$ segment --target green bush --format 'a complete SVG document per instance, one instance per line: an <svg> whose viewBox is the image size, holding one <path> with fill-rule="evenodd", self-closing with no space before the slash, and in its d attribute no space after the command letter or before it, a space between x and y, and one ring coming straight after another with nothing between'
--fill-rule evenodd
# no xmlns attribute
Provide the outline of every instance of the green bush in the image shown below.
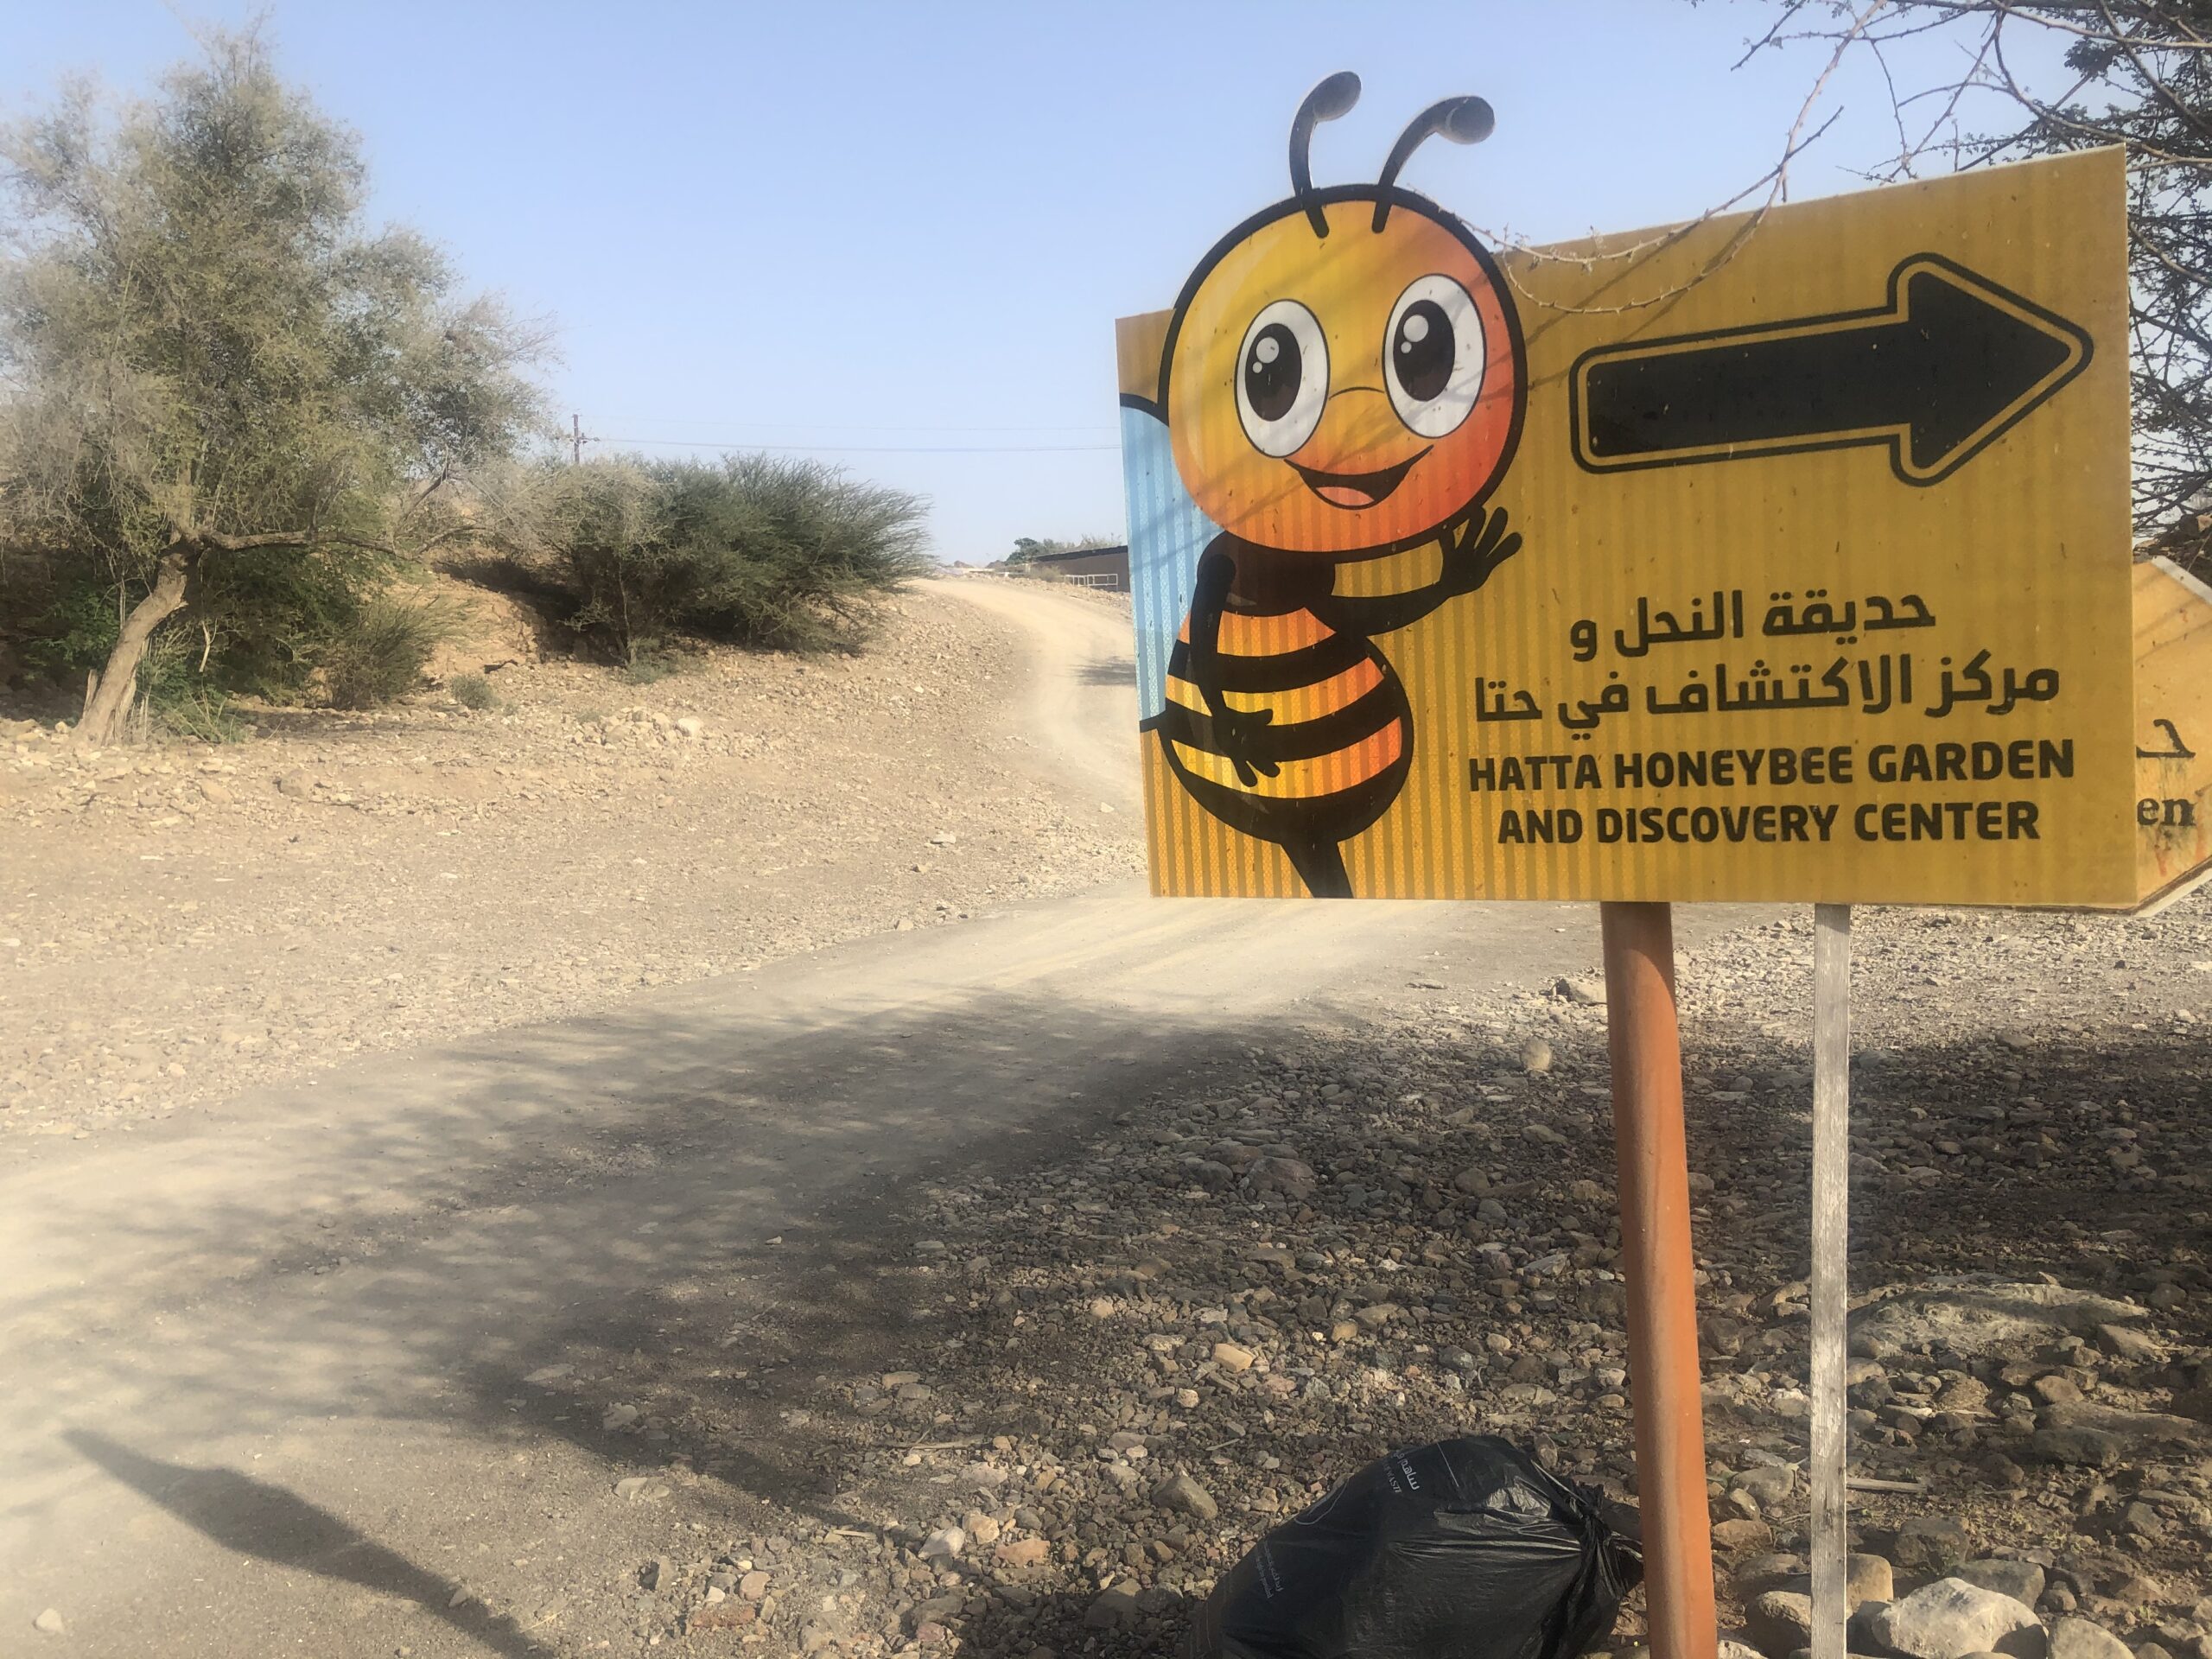
<svg viewBox="0 0 2212 1659"><path fill-rule="evenodd" d="M155 700L151 704L152 715L163 728L176 735L213 744L242 741L249 728L236 713L231 699L219 690L196 686L172 697Z"/></svg>
<svg viewBox="0 0 2212 1659"><path fill-rule="evenodd" d="M199 665L208 655L212 643L197 627L179 618L156 632L137 667L139 736L149 728L213 744L240 741L246 734L246 724L235 714L232 697L219 686L211 683Z"/></svg>
<svg viewBox="0 0 2212 1659"><path fill-rule="evenodd" d="M714 463L615 459L563 468L553 480L546 541L553 576L569 596L570 626L603 653L630 666L660 657L675 637L709 639L763 648L809 652L856 645L865 635L874 600L926 569L924 500L909 493L850 480L839 469L816 461L751 455Z"/></svg>
<svg viewBox="0 0 2212 1659"><path fill-rule="evenodd" d="M501 706L501 700L487 677L480 673L459 675L449 683L448 689L454 699L464 707L478 712L490 711Z"/></svg>
<svg viewBox="0 0 2212 1659"><path fill-rule="evenodd" d="M387 570L356 559L334 563L281 550L250 550L200 566L189 608L158 628L136 671L139 694L156 715L188 702L202 711L223 709L239 693L294 704L314 695L319 674L324 699L340 708L368 708L412 690L430 655L458 630L463 618L452 604L379 592ZM66 571L47 592L41 607L21 624L25 658L32 667L74 689L107 663L120 629L117 586L79 568ZM143 596L143 583L131 582L120 595L125 607ZM195 728L209 716L191 715Z"/></svg>
<svg viewBox="0 0 2212 1659"><path fill-rule="evenodd" d="M461 621L452 605L378 594L362 602L348 626L329 643L322 655L323 695L333 708L362 709L395 700L420 684L426 665L439 646L455 636Z"/></svg>
<svg viewBox="0 0 2212 1659"><path fill-rule="evenodd" d="M177 617L156 630L135 668L140 734L150 726L211 743L238 741L246 732L223 681L229 662L216 649L222 637L195 620ZM44 591L43 602L23 620L24 659L30 667L73 689L81 690L88 673L105 665L120 630L115 588L92 582L82 571L71 571Z"/></svg>

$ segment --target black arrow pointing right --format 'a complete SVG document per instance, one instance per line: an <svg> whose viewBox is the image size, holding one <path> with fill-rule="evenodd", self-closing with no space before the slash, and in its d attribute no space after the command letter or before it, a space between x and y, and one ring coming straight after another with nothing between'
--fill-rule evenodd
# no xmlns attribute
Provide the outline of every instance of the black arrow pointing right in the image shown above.
<svg viewBox="0 0 2212 1659"><path fill-rule="evenodd" d="M1887 305L1874 309L1597 348L1576 361L1568 382L1576 459L1594 472L1708 462L1860 445L1887 445L1897 477L1915 486L1937 483L2076 376L2090 359L2093 342L2084 329L1935 254L1905 259L1889 276Z"/></svg>

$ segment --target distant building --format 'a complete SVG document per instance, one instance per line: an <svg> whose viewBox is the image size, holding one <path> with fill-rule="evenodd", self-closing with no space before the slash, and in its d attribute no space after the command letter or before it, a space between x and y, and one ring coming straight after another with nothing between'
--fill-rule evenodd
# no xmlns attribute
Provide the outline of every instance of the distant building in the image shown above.
<svg viewBox="0 0 2212 1659"><path fill-rule="evenodd" d="M1110 591L1127 592L1130 590L1129 548L1124 544L1040 554L1029 562L1033 569L1050 572L1071 582Z"/></svg>

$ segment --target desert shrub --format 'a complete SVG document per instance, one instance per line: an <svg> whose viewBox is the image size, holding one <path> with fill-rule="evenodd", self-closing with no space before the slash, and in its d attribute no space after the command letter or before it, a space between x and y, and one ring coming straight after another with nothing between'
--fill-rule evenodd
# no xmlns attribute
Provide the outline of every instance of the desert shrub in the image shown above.
<svg viewBox="0 0 2212 1659"><path fill-rule="evenodd" d="M336 708L372 707L413 690L430 654L463 626L459 607L373 587L379 570L356 560L325 561L284 550L255 550L201 566L190 607L157 626L135 670L137 690L155 725L205 736L236 727L223 713L238 694L295 704L318 694ZM126 611L143 588L126 580L119 596L117 585L83 570L66 569L22 626L24 660L50 679L76 687L109 663Z"/></svg>
<svg viewBox="0 0 2212 1659"><path fill-rule="evenodd" d="M155 632L137 669L137 695L133 706L131 739L140 741L156 731L210 743L239 741L248 732L228 692L209 680L202 667L211 643L197 629L177 618Z"/></svg>
<svg viewBox="0 0 2212 1659"><path fill-rule="evenodd" d="M248 693L283 702L303 696L325 655L359 620L365 600L363 571L283 552L255 550L202 567L193 607L160 626L148 642L147 657L136 669L139 695L152 698L181 691L188 683L207 694ZM127 576L119 583L93 569L63 568L39 608L23 622L28 661L57 680L81 686L88 671L105 670L116 644L124 611L142 599L146 583Z"/></svg>
<svg viewBox="0 0 2212 1659"><path fill-rule="evenodd" d="M810 460L753 455L730 457L719 463L614 459L567 467L550 481L544 534L548 564L569 596L569 623L589 643L613 659L632 666L664 655L670 640L684 637L801 652L855 646L865 635L874 601L926 569L924 500L908 493L849 479L841 469Z"/></svg>
<svg viewBox="0 0 2212 1659"><path fill-rule="evenodd" d="M448 690L455 701L466 708L479 712L490 711L501 706L501 700L487 677L480 672L458 676L448 683Z"/></svg>
<svg viewBox="0 0 2212 1659"><path fill-rule="evenodd" d="M212 744L241 741L248 734L248 726L237 714L232 699L219 690L197 685L171 698L149 701L147 705L154 720L171 734Z"/></svg>
<svg viewBox="0 0 2212 1659"><path fill-rule="evenodd" d="M347 626L329 642L322 655L323 696L333 707L355 709L370 708L394 700L416 687L433 653L457 633L461 621L455 607L433 600L407 598L389 594L374 595L361 603Z"/></svg>

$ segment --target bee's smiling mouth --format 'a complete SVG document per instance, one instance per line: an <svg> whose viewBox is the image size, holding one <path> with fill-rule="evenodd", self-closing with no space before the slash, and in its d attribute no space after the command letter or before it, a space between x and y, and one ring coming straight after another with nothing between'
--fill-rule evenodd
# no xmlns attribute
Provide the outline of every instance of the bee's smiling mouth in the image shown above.
<svg viewBox="0 0 2212 1659"><path fill-rule="evenodd" d="M1400 463L1380 470L1363 473L1331 473L1291 463L1308 488L1327 504L1345 511L1370 508L1386 499L1398 486L1413 467L1431 451L1426 448Z"/></svg>

